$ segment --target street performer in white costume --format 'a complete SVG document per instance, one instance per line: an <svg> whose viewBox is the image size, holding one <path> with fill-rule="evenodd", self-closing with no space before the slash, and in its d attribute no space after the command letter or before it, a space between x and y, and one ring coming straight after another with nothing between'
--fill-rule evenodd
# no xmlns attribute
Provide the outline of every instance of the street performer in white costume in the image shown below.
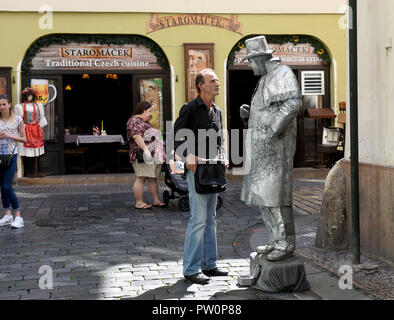
<svg viewBox="0 0 394 320"><path fill-rule="evenodd" d="M247 204L259 206L263 220L270 234L270 239L267 244L256 248L256 253L267 254L267 259L272 261L283 260L291 256L295 248L295 238L294 219L292 209L292 179L293 161L296 145L296 117L302 106L301 95L296 78L290 67L283 65L279 58L273 58L265 37L261 36L245 40L247 54L246 59L256 75L262 75L251 101L251 106L242 105L240 109L241 118L249 126L246 137L245 174L241 194L241 200Z"/></svg>

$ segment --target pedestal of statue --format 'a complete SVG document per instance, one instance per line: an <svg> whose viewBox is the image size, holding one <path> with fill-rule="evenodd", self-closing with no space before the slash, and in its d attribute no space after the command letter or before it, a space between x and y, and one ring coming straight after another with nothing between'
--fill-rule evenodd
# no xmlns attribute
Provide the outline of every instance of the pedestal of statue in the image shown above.
<svg viewBox="0 0 394 320"><path fill-rule="evenodd" d="M39 171L39 158L38 156L36 157L23 157L24 171L24 173L25 177L32 178L44 177L48 175L47 174L41 173Z"/></svg>
<svg viewBox="0 0 394 320"><path fill-rule="evenodd" d="M238 283L242 286L250 286L267 292L300 291L305 291L310 289L310 286L306 278L304 263L294 256L280 261L269 261L264 254L259 254L253 251L250 255L250 276L238 277Z"/></svg>

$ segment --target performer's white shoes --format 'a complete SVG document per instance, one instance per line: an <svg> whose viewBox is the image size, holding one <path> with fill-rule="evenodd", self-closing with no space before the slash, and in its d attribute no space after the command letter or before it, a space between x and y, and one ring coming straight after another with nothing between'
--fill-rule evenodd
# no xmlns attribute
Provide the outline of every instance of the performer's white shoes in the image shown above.
<svg viewBox="0 0 394 320"><path fill-rule="evenodd" d="M259 246L256 248L256 252L259 254L267 254L274 250L274 246L273 243L269 243L263 246Z"/></svg>
<svg viewBox="0 0 394 320"><path fill-rule="evenodd" d="M271 261L277 261L286 259L292 256L293 255L293 251L291 251L275 249L267 255L267 259Z"/></svg>

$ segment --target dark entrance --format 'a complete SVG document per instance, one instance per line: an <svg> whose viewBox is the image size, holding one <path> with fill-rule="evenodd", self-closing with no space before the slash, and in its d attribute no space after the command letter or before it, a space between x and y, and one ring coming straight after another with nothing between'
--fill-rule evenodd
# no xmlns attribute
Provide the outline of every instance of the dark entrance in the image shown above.
<svg viewBox="0 0 394 320"><path fill-rule="evenodd" d="M254 75L253 70L229 70L228 75L228 129L233 130L240 129L239 144L239 157L243 157L243 140L244 142L243 132L244 126L239 114L239 109L242 104L251 104L251 99L260 77ZM230 165L234 167L242 166L242 163L235 163L233 158L230 156ZM229 145L231 146L231 133L229 136ZM230 151L231 154L231 147Z"/></svg>
<svg viewBox="0 0 394 320"><path fill-rule="evenodd" d="M319 97L317 96L303 96L303 108L297 118L297 146L294 161L294 167L312 167L321 164L321 154L317 152L317 145L322 138L322 128L331 124L330 120L316 120L309 117L307 111L308 108L328 108L330 105L329 67L322 67L318 68L314 67L306 66L299 67L295 66L292 69L301 87L301 72L304 70L325 70L326 94ZM239 148L241 158L243 149L243 139L242 130L244 126L239 114L239 109L242 104L251 104L251 99L260 77L254 76L252 69L237 69L237 67L230 67L228 74L228 126L229 130L240 129L240 144ZM232 167L242 166L242 164L232 162L230 156L230 163ZM229 135L229 145L231 154L231 135Z"/></svg>
<svg viewBox="0 0 394 320"><path fill-rule="evenodd" d="M107 77L107 74L86 74L85 79L81 74L63 75L64 91L64 128L70 130L70 133L87 134L92 134L92 128L94 124L101 129L101 121L103 121L104 130L109 134L122 134L125 138L126 132L126 123L133 110L132 87L132 76L128 74L116 74L116 76Z"/></svg>
<svg viewBox="0 0 394 320"><path fill-rule="evenodd" d="M329 50L316 38L306 35L265 35L270 48L274 51L273 56L281 59L283 63L292 69L298 81L302 97L302 109L297 118L297 145L294 160L294 167L314 167L322 165L325 157L318 147L322 142L322 128L330 126L335 115L332 109L330 98L330 61ZM229 54L227 67L228 73L227 83L228 87L227 100L228 129L234 130L243 128L238 108L243 104L250 104L251 99L259 77L255 77L245 58L247 54L245 43L246 39L256 36L251 34L245 37L236 43ZM230 153L234 153L231 148L239 148L234 143L229 145ZM232 166L240 166L232 161Z"/></svg>
<svg viewBox="0 0 394 320"><path fill-rule="evenodd" d="M132 76L128 74L73 74L63 76L64 90L64 128L72 135L92 135L94 125L106 131L107 135L121 135L126 140L126 123L133 110ZM127 162L127 147L118 142L97 144L97 143L78 145L73 142L65 144L65 173L103 173L118 172L120 161Z"/></svg>
<svg viewBox="0 0 394 320"><path fill-rule="evenodd" d="M85 73L68 72L61 75L55 75L35 73L27 74L23 81L24 88L29 86L31 79L46 79L50 85L56 86L57 98L44 106L45 115L49 123L43 130L45 141L45 153L38 158L38 171L39 175L133 172L132 167L129 162L126 128L127 120L131 115L137 102L151 97L141 95L142 86L155 81L162 84L162 107L160 114L162 124L161 128L165 129L165 122L171 120L171 114L169 77L167 73L150 72L116 73L118 74L90 72L86 69ZM101 124L108 135L122 136L116 142L106 143L86 143L76 144L76 136L87 135L92 136L93 126L97 126L101 130ZM23 157L25 176L35 176L36 168L36 158ZM54 96L50 89L50 97ZM121 145L121 138L125 144Z"/></svg>

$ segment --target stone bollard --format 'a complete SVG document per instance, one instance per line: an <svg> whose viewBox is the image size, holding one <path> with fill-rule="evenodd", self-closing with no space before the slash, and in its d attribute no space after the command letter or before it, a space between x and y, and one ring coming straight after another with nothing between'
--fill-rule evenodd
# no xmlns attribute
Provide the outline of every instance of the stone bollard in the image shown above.
<svg viewBox="0 0 394 320"><path fill-rule="evenodd" d="M348 245L346 241L346 182L344 174L342 170L341 160L340 159L330 171L326 179L318 225L315 243L316 247L334 250L346 249Z"/></svg>

